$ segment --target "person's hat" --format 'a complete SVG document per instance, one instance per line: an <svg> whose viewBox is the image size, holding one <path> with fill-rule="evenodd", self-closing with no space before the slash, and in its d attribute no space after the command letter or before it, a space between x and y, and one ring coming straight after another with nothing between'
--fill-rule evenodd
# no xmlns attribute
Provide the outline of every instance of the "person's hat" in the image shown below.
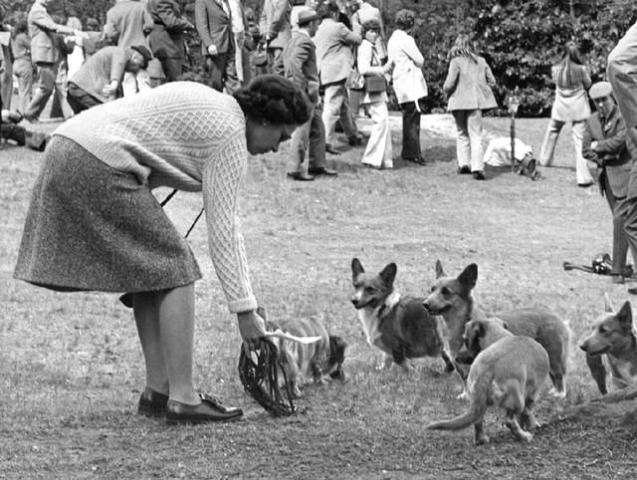
<svg viewBox="0 0 637 480"><path fill-rule="evenodd" d="M298 13L297 20L298 25L301 26L310 22L314 20L318 20L321 18L314 9L307 7L306 8L300 9Z"/></svg>
<svg viewBox="0 0 637 480"><path fill-rule="evenodd" d="M601 81L593 84L589 90L589 95L591 99L597 99L607 97L612 94L612 87L610 83L605 81Z"/></svg>
<svg viewBox="0 0 637 480"><path fill-rule="evenodd" d="M142 45L138 45L129 47L133 50L137 51L144 59L144 63L141 68L144 69L148 66L148 64L152 59L153 58L152 54L148 48Z"/></svg>

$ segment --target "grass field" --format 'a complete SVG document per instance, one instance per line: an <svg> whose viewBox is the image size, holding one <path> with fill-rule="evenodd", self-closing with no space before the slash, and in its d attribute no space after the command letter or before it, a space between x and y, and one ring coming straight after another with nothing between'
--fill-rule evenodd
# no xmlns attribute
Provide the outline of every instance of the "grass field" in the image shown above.
<svg viewBox="0 0 637 480"><path fill-rule="evenodd" d="M373 171L360 166L361 149L346 150L333 160L340 177L303 183L286 180L286 145L280 153L252 159L240 206L243 228L256 296L274 320L315 316L348 342L345 367L347 382L306 388L296 416L273 420L243 392L236 371L240 340L235 318L229 314L209 258L203 222L194 229L189 239L205 275L196 288L197 309L195 371L199 387L245 409L245 419L235 424L173 427L134 414L145 374L132 315L113 295L97 293L56 294L11 279L32 184L43 155L22 148L0 149L0 250L0 389L0 479L292 478L307 479L497 478L634 479L637 474L636 427L621 419L636 404L597 405L573 411L573 407L598 396L577 343L603 309L605 291L617 303L629 299L624 286L611 285L608 278L562 270L562 261L588 264L596 253L611 251L611 216L597 188L577 188L573 169L564 168L542 169L544 180L534 182L508 172L489 172L485 183L455 174L455 141L424 130L422 142L429 165L421 167L397 161L394 171ZM486 429L493 443L474 448L472 429L453 434L425 432L422 427L432 420L464 412L467 403L456 399L461 387L455 376L445 374L440 359L419 360L410 376L395 368L379 371L374 368L382 354L365 343L351 302L351 257L359 257L367 269L375 272L391 261L398 263L397 288L403 293L423 295L434 281L434 262L440 258L448 273L457 274L471 261L479 265L476 301L489 312L538 303L547 305L568 321L572 331L567 397L562 403L546 396L538 405L539 428L531 445L517 444L503 425L500 411L487 415ZM201 207L201 195L180 193L166 206L169 215L184 234ZM546 120L519 120L518 134L538 152ZM572 159L570 139L565 131L556 150L560 165ZM490 130L508 135L507 119L486 119Z"/></svg>

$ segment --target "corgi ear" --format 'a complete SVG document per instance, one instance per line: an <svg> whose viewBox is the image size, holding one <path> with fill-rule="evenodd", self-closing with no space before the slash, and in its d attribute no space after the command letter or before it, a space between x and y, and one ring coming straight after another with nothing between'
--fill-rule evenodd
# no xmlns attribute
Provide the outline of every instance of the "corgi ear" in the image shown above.
<svg viewBox="0 0 637 480"><path fill-rule="evenodd" d="M445 276L445 272L444 271L441 263L440 260L436 260L435 268L436 278L437 279Z"/></svg>
<svg viewBox="0 0 637 480"><path fill-rule="evenodd" d="M617 319L625 330L632 330L632 311L631 306L629 301L626 301L622 306L616 316Z"/></svg>
<svg viewBox="0 0 637 480"><path fill-rule="evenodd" d="M470 290L474 288L476 284L478 273L478 268L476 264L472 263L465 268L457 278L461 285L468 290Z"/></svg>
<svg viewBox="0 0 637 480"><path fill-rule="evenodd" d="M604 311L608 313L612 313L615 311L612 304L610 298L606 292L604 294Z"/></svg>
<svg viewBox="0 0 637 480"><path fill-rule="evenodd" d="M389 263L379 274L381 278L382 278L386 285L390 286L393 285L394 280L397 272L397 267L395 263Z"/></svg>
<svg viewBox="0 0 637 480"><path fill-rule="evenodd" d="M351 263L351 267L353 275L354 280L359 274L364 273L364 269L361 263L358 258L353 258L352 262Z"/></svg>

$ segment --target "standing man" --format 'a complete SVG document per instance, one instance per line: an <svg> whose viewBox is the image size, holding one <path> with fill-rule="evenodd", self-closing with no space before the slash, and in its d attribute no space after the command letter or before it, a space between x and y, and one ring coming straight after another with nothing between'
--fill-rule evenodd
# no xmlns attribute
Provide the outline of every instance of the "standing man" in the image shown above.
<svg viewBox="0 0 637 480"><path fill-rule="evenodd" d="M260 30L264 41L265 39L268 58L267 68L269 73L276 73L281 74L282 72L276 70L276 66L282 64L280 59L283 49L291 38L291 27L290 18L292 6L289 0L264 0L261 12L260 23Z"/></svg>
<svg viewBox="0 0 637 480"><path fill-rule="evenodd" d="M637 164L635 160L637 153L637 71L635 67L637 63L637 22L626 33L609 55L607 69L607 75L617 102L618 107L625 123L627 135L626 144L632 158L631 169L625 200L619 203L619 213L624 219L624 228L633 258L637 260ZM627 288L630 294L637 294L637 288Z"/></svg>
<svg viewBox="0 0 637 480"><path fill-rule="evenodd" d="M354 33L338 20L340 13L339 7L334 3L327 3L327 16L321 23L314 38L320 76L320 82L324 89L324 108L322 116L326 131L326 150L330 153L338 153L333 146L336 123L340 118L342 126L350 144L360 144L360 140L352 119L346 85L346 81L354 65L353 49L361 43L361 36Z"/></svg>
<svg viewBox="0 0 637 480"><path fill-rule="evenodd" d="M308 121L294 130L291 137L293 159L295 164L295 170L287 174L290 178L301 181L313 181L315 175L337 176L337 172L325 167L325 146L324 127L318 106L319 96L319 81L315 50L316 49L311 37L316 33L320 19L315 10L305 7L297 12L297 26L292 31L291 40L282 52L282 57L285 76L307 94L312 104L312 112Z"/></svg>
<svg viewBox="0 0 637 480"><path fill-rule="evenodd" d="M115 5L107 11L104 31L106 38L120 47L142 46L149 47L147 36L153 28L153 20L145 4L137 0L116 0ZM151 88L150 79L144 68L136 75L126 71L122 83L123 95L129 95Z"/></svg>
<svg viewBox="0 0 637 480"><path fill-rule="evenodd" d="M237 47L232 29L233 16L228 0L195 0L195 25L202 43L202 54L205 58L207 70L210 77L210 86L219 91L223 91L224 86L230 95L241 86L237 76L236 51Z"/></svg>
<svg viewBox="0 0 637 480"><path fill-rule="evenodd" d="M597 111L587 119L582 145L582 154L584 158L597 164L601 169L599 181L601 191L606 197L613 216L613 243L611 276L613 283L624 283L624 274L627 256L628 244L623 225L624 221L619 211L619 205L626 197L631 165L631 156L626 146L626 127L613 98L611 84L603 81L592 85L589 91L589 97L596 105Z"/></svg>
<svg viewBox="0 0 637 480"><path fill-rule="evenodd" d="M68 82L68 89L67 100L75 114L92 107L115 99L122 96L121 87L125 72L129 73L134 76L140 71L145 69L152 57L147 47L143 45L128 47L107 46L99 50L86 61Z"/></svg>
<svg viewBox="0 0 637 480"><path fill-rule="evenodd" d="M62 54L57 47L58 43L54 34L73 35L82 36L81 32L77 32L72 28L56 23L47 12L46 7L52 0L36 0L30 10L27 18L29 35L31 39L31 51L32 61L36 68L37 74L37 80L35 93L24 113L24 118L28 121L37 121L55 87L59 63L62 59Z"/></svg>
<svg viewBox="0 0 637 480"><path fill-rule="evenodd" d="M177 0L149 0L147 5L154 23L153 28L149 36L149 45L154 56L160 60L167 82L176 81L183 72L183 67L186 57L186 47L184 35L187 30L195 29L193 25L182 15L181 7Z"/></svg>

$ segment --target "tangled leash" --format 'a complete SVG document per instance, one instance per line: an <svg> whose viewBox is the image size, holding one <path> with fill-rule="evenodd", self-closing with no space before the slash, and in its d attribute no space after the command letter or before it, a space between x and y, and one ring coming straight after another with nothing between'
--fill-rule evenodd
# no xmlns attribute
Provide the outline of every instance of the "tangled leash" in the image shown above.
<svg viewBox="0 0 637 480"><path fill-rule="evenodd" d="M288 380L280 358L279 351L275 344L265 337L260 339L258 348L255 352L251 352L242 344L238 367L240 379L246 392L274 417L289 416L296 412ZM283 395L279 386L279 372L282 372L285 388L285 396ZM256 357L256 363L253 358L254 353Z"/></svg>

